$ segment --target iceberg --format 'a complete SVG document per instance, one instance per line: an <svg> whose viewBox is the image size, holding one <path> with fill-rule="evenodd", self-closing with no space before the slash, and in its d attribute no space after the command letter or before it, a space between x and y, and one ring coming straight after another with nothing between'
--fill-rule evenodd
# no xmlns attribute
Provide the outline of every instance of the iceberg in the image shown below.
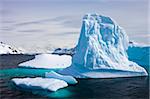
<svg viewBox="0 0 150 99"><path fill-rule="evenodd" d="M128 48L128 41L129 43L128 37L124 29L117 24L113 19L109 17L96 14L88 14L83 17L83 19L82 26L78 43L75 50L75 53L72 58L72 63L70 67L66 68L63 70L59 71L60 73L65 74L71 75L78 78L104 78L119 77L140 76L146 76L147 74L146 70L134 62L128 60L128 56L126 51Z"/></svg>
<svg viewBox="0 0 150 99"><path fill-rule="evenodd" d="M62 75L57 73L53 71L49 71L51 72L46 72L45 75L46 78L53 78L62 80L68 83L69 84L76 84L77 82L77 81L74 77L66 75Z"/></svg>
<svg viewBox="0 0 150 99"><path fill-rule="evenodd" d="M20 64L19 63L19 67L23 67L34 68L39 68L50 69L65 68L71 65L71 61L72 57L68 55L63 55L59 56L61 55L47 54L39 54L41 55L37 55L36 54L35 59L25 62L24 62Z"/></svg>
<svg viewBox="0 0 150 99"><path fill-rule="evenodd" d="M12 82L14 82L16 86L18 86L22 88L31 89L39 89L51 91L56 91L61 88L67 87L68 85L65 81L57 79L51 78L45 78L37 77L35 78L14 78L13 77Z"/></svg>

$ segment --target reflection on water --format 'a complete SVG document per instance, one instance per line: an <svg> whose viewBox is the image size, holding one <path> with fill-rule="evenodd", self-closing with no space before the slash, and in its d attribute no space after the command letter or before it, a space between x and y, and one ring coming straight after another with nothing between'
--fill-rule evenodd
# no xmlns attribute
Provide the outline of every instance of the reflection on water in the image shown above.
<svg viewBox="0 0 150 99"><path fill-rule="evenodd" d="M39 98L37 99L56 98L58 99L63 98L67 99L65 98L83 99L93 98L110 99L122 98L127 99L148 99L149 87L149 82L148 84L149 78L150 77L139 77L127 78L123 78L103 79L76 79L78 80L78 84L74 85L70 85L67 87L63 89L61 89L55 92L51 92L43 90L30 90L22 89L17 87L11 82L10 81L11 78L16 77L25 77L29 76L31 77L40 76L44 76L44 73L51 70L37 69L30 69L20 68L16 68L14 69L10 69L0 70L0 90L1 88L0 94L1 92L0 98L5 99L3 98L12 99L12 97L15 97L15 99L25 98L26 99L33 98L31 99Z"/></svg>
<svg viewBox="0 0 150 99"><path fill-rule="evenodd" d="M72 94L69 90L65 89L61 89L61 90L56 91L58 92L54 92L48 95L49 96L55 98L63 98L70 97Z"/></svg>
<svg viewBox="0 0 150 99"><path fill-rule="evenodd" d="M59 99L65 98L72 97L73 93L72 95L72 92L65 88L60 90L59 90L55 92L53 92L42 90L32 90L32 93L35 94L48 97L53 98L61 98Z"/></svg>

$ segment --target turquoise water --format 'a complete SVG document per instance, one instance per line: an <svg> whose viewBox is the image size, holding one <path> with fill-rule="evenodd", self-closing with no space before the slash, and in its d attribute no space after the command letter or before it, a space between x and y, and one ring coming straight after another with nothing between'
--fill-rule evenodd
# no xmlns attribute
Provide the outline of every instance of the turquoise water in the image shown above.
<svg viewBox="0 0 150 99"><path fill-rule="evenodd" d="M30 77L36 76L40 76L44 77L45 72L48 72L52 70L48 69L50 70L46 69L35 69L21 68L15 68L11 69L8 69L0 70L0 73L2 78L5 77L17 77L30 76L28 77L32 76ZM60 70L58 69L51 69L55 71Z"/></svg>
<svg viewBox="0 0 150 99"><path fill-rule="evenodd" d="M128 99L148 99L149 97L148 93L149 91L149 77L143 77L123 78L103 79L76 79L78 80L78 84L74 85L70 85L67 87L59 90L55 92L51 92L46 90L33 90L23 89L19 87L16 87L11 81L12 78L17 77L38 77L36 76L44 77L45 72L48 72L52 70L41 69L37 69L19 68L12 68L14 69L10 69L0 70L0 88L2 89L1 93L1 97L2 99L6 98L8 99L12 99L12 97L15 97L15 99L22 99L20 98L29 99L48 99L46 98L55 99L90 99L92 98L97 99L101 98L102 99L117 99L115 98L119 99L123 98ZM60 69L58 69L53 70L56 71Z"/></svg>
<svg viewBox="0 0 150 99"><path fill-rule="evenodd" d="M48 69L50 70L44 69L35 69L19 68L12 68L14 69L10 69L0 70L0 79L5 79L3 80L8 79L10 80L7 82L6 81L7 86L10 86L8 87L15 91L16 89L21 91L25 91L29 92L33 94L37 94L43 96L54 98L63 98L70 95L72 94L67 90L65 89L58 90L57 92L52 92L41 90L33 90L29 89L31 90L26 89L22 89L17 87L12 83L10 79L17 77L17 78L20 77L35 77L39 76L40 77L44 77L46 71L47 72L48 72L52 70L54 71L61 70L59 69Z"/></svg>

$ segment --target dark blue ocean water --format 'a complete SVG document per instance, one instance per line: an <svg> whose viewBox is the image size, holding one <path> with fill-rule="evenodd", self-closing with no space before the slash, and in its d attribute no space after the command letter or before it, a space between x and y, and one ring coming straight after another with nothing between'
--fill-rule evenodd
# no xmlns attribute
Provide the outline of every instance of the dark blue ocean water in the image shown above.
<svg viewBox="0 0 150 99"><path fill-rule="evenodd" d="M149 99L149 77L141 77L123 78L103 79L76 79L78 80L78 84L74 85L70 85L67 87L63 89L61 89L55 92L51 92L43 90L28 90L17 87L11 82L11 79L17 77L37 77L35 76L43 77L46 71L47 72L51 70L40 69L36 69L18 68L17 65L21 62L23 62L34 58L34 55L0 55L0 99L48 99L46 98L53 99ZM148 72L148 67L146 69Z"/></svg>
<svg viewBox="0 0 150 99"><path fill-rule="evenodd" d="M63 89L61 89L55 92L51 92L43 90L28 90L16 87L11 81L12 78L17 77L28 77L44 76L44 73L51 70L37 69L18 68L14 68L12 69L8 69L0 70L0 95L0 99L13 99L11 98L18 99L43 99L47 98L54 99L52 98L61 99L148 99L149 97L149 78L147 77L143 77L123 78L103 79L77 79L79 83L75 85L71 85Z"/></svg>

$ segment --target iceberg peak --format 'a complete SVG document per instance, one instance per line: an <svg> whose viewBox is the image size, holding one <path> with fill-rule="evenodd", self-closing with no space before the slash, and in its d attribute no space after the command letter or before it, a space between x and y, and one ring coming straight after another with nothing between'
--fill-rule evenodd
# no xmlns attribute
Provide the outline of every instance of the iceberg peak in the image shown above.
<svg viewBox="0 0 150 99"><path fill-rule="evenodd" d="M103 23L114 24L114 23L110 17L108 17L101 15L96 14L98 13L94 13L92 14L89 13L87 14L82 18L85 20L91 20L96 21L100 23Z"/></svg>
<svg viewBox="0 0 150 99"><path fill-rule="evenodd" d="M126 34L122 28L116 24L115 23L111 18L96 14L88 14L84 16L83 20L82 27L78 44L76 49L76 53L73 57L73 64L76 65L84 66L88 68L97 69L101 68L114 69L115 67L112 66L116 65L120 65L120 64L125 65L128 61L127 57L126 50L128 47L128 38ZM121 61L125 60L126 61L124 64L122 64L123 62ZM119 69L119 68L115 68L117 69Z"/></svg>

